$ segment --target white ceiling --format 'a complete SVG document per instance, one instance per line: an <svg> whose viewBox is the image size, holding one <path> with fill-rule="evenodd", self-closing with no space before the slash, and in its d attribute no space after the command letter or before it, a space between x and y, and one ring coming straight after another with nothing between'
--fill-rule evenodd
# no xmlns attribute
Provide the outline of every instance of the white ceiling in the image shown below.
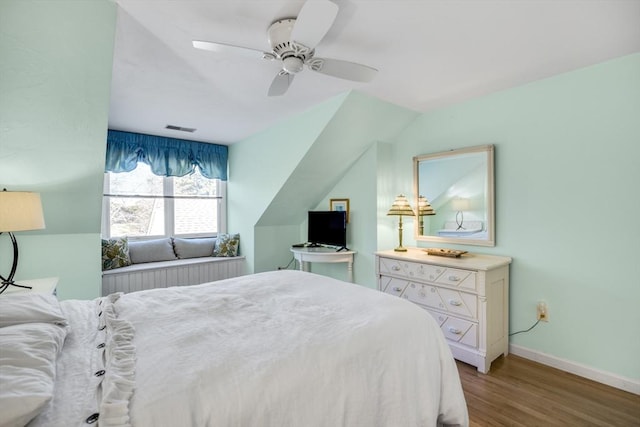
<svg viewBox="0 0 640 427"><path fill-rule="evenodd" d="M640 0L333 0L340 8L334 24L316 49L316 56L341 59L368 65L380 70L371 83L356 83L331 77L304 68L283 97L267 97L267 91L280 66L279 62L217 54L192 48L191 41L195 39L234 44L269 52L266 31L271 23L282 17L296 17L305 2L281 0L117 0L118 13L111 94L109 128L164 136L227 144L239 141L340 93L354 89L406 108L422 112L632 53L640 51ZM196 128L194 133L165 130L166 125Z"/></svg>

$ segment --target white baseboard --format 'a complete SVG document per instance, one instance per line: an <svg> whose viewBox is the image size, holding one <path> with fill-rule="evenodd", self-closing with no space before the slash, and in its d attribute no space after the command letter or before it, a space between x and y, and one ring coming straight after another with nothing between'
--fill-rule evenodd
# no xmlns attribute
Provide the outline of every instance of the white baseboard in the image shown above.
<svg viewBox="0 0 640 427"><path fill-rule="evenodd" d="M508 351L518 356L549 366L616 388L635 394L640 395L640 380L623 377L619 375L597 369L568 360L516 345L510 343Z"/></svg>

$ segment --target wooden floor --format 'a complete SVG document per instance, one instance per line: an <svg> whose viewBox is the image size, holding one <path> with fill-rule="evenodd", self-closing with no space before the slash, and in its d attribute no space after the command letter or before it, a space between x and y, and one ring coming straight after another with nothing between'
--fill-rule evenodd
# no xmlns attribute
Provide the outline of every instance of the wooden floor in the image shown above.
<svg viewBox="0 0 640 427"><path fill-rule="evenodd" d="M640 426L640 396L611 387L510 354L493 362L489 374L485 375L478 373L475 367L461 362L457 362L469 412L470 426L568 426L594 426L621 427Z"/></svg>

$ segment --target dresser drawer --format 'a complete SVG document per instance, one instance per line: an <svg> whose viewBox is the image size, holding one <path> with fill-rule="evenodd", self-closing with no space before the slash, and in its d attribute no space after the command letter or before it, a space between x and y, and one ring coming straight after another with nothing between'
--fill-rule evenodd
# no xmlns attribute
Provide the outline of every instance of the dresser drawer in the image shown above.
<svg viewBox="0 0 640 427"><path fill-rule="evenodd" d="M387 276L380 276L380 289L386 293L397 296L400 296L409 283L407 280L395 278Z"/></svg>
<svg viewBox="0 0 640 427"><path fill-rule="evenodd" d="M445 267L406 261L403 261L381 257L379 260L379 272L382 274L390 274L411 279L429 281L435 281L446 269Z"/></svg>
<svg viewBox="0 0 640 427"><path fill-rule="evenodd" d="M425 309L428 313L429 312L439 325L446 339L450 341L457 342L474 348L478 347L477 329L478 327L476 323L461 319L431 310Z"/></svg>
<svg viewBox="0 0 640 427"><path fill-rule="evenodd" d="M478 300L476 295L462 292L446 288L442 288L435 286L410 282L404 292L403 297L415 303L444 311L451 314L477 319Z"/></svg>
<svg viewBox="0 0 640 427"><path fill-rule="evenodd" d="M379 260L379 273L392 275L425 282L430 282L476 291L476 272L472 271L441 266L408 261L403 261L381 257Z"/></svg>
<svg viewBox="0 0 640 427"><path fill-rule="evenodd" d="M476 290L476 272L466 270L451 268L446 268L438 277L436 280L437 283L457 287L463 289Z"/></svg>

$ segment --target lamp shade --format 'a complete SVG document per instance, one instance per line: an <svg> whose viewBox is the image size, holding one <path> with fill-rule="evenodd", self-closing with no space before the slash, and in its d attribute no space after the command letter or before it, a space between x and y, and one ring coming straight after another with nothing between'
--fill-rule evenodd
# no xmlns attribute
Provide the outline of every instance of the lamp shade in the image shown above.
<svg viewBox="0 0 640 427"><path fill-rule="evenodd" d="M419 196L418 201L418 216L433 215L437 214L428 201L424 196Z"/></svg>
<svg viewBox="0 0 640 427"><path fill-rule="evenodd" d="M413 216L415 216L415 213L411 207L407 199L404 195L400 194L396 198L393 204L387 214L388 215Z"/></svg>
<svg viewBox="0 0 640 427"><path fill-rule="evenodd" d="M0 232L12 232L41 229L45 228L42 206L39 193L27 192L12 192L4 190L0 192Z"/></svg>
<svg viewBox="0 0 640 427"><path fill-rule="evenodd" d="M460 211L464 211L469 210L470 206L470 202L469 199L463 198L457 198L452 200L452 206L453 210Z"/></svg>

